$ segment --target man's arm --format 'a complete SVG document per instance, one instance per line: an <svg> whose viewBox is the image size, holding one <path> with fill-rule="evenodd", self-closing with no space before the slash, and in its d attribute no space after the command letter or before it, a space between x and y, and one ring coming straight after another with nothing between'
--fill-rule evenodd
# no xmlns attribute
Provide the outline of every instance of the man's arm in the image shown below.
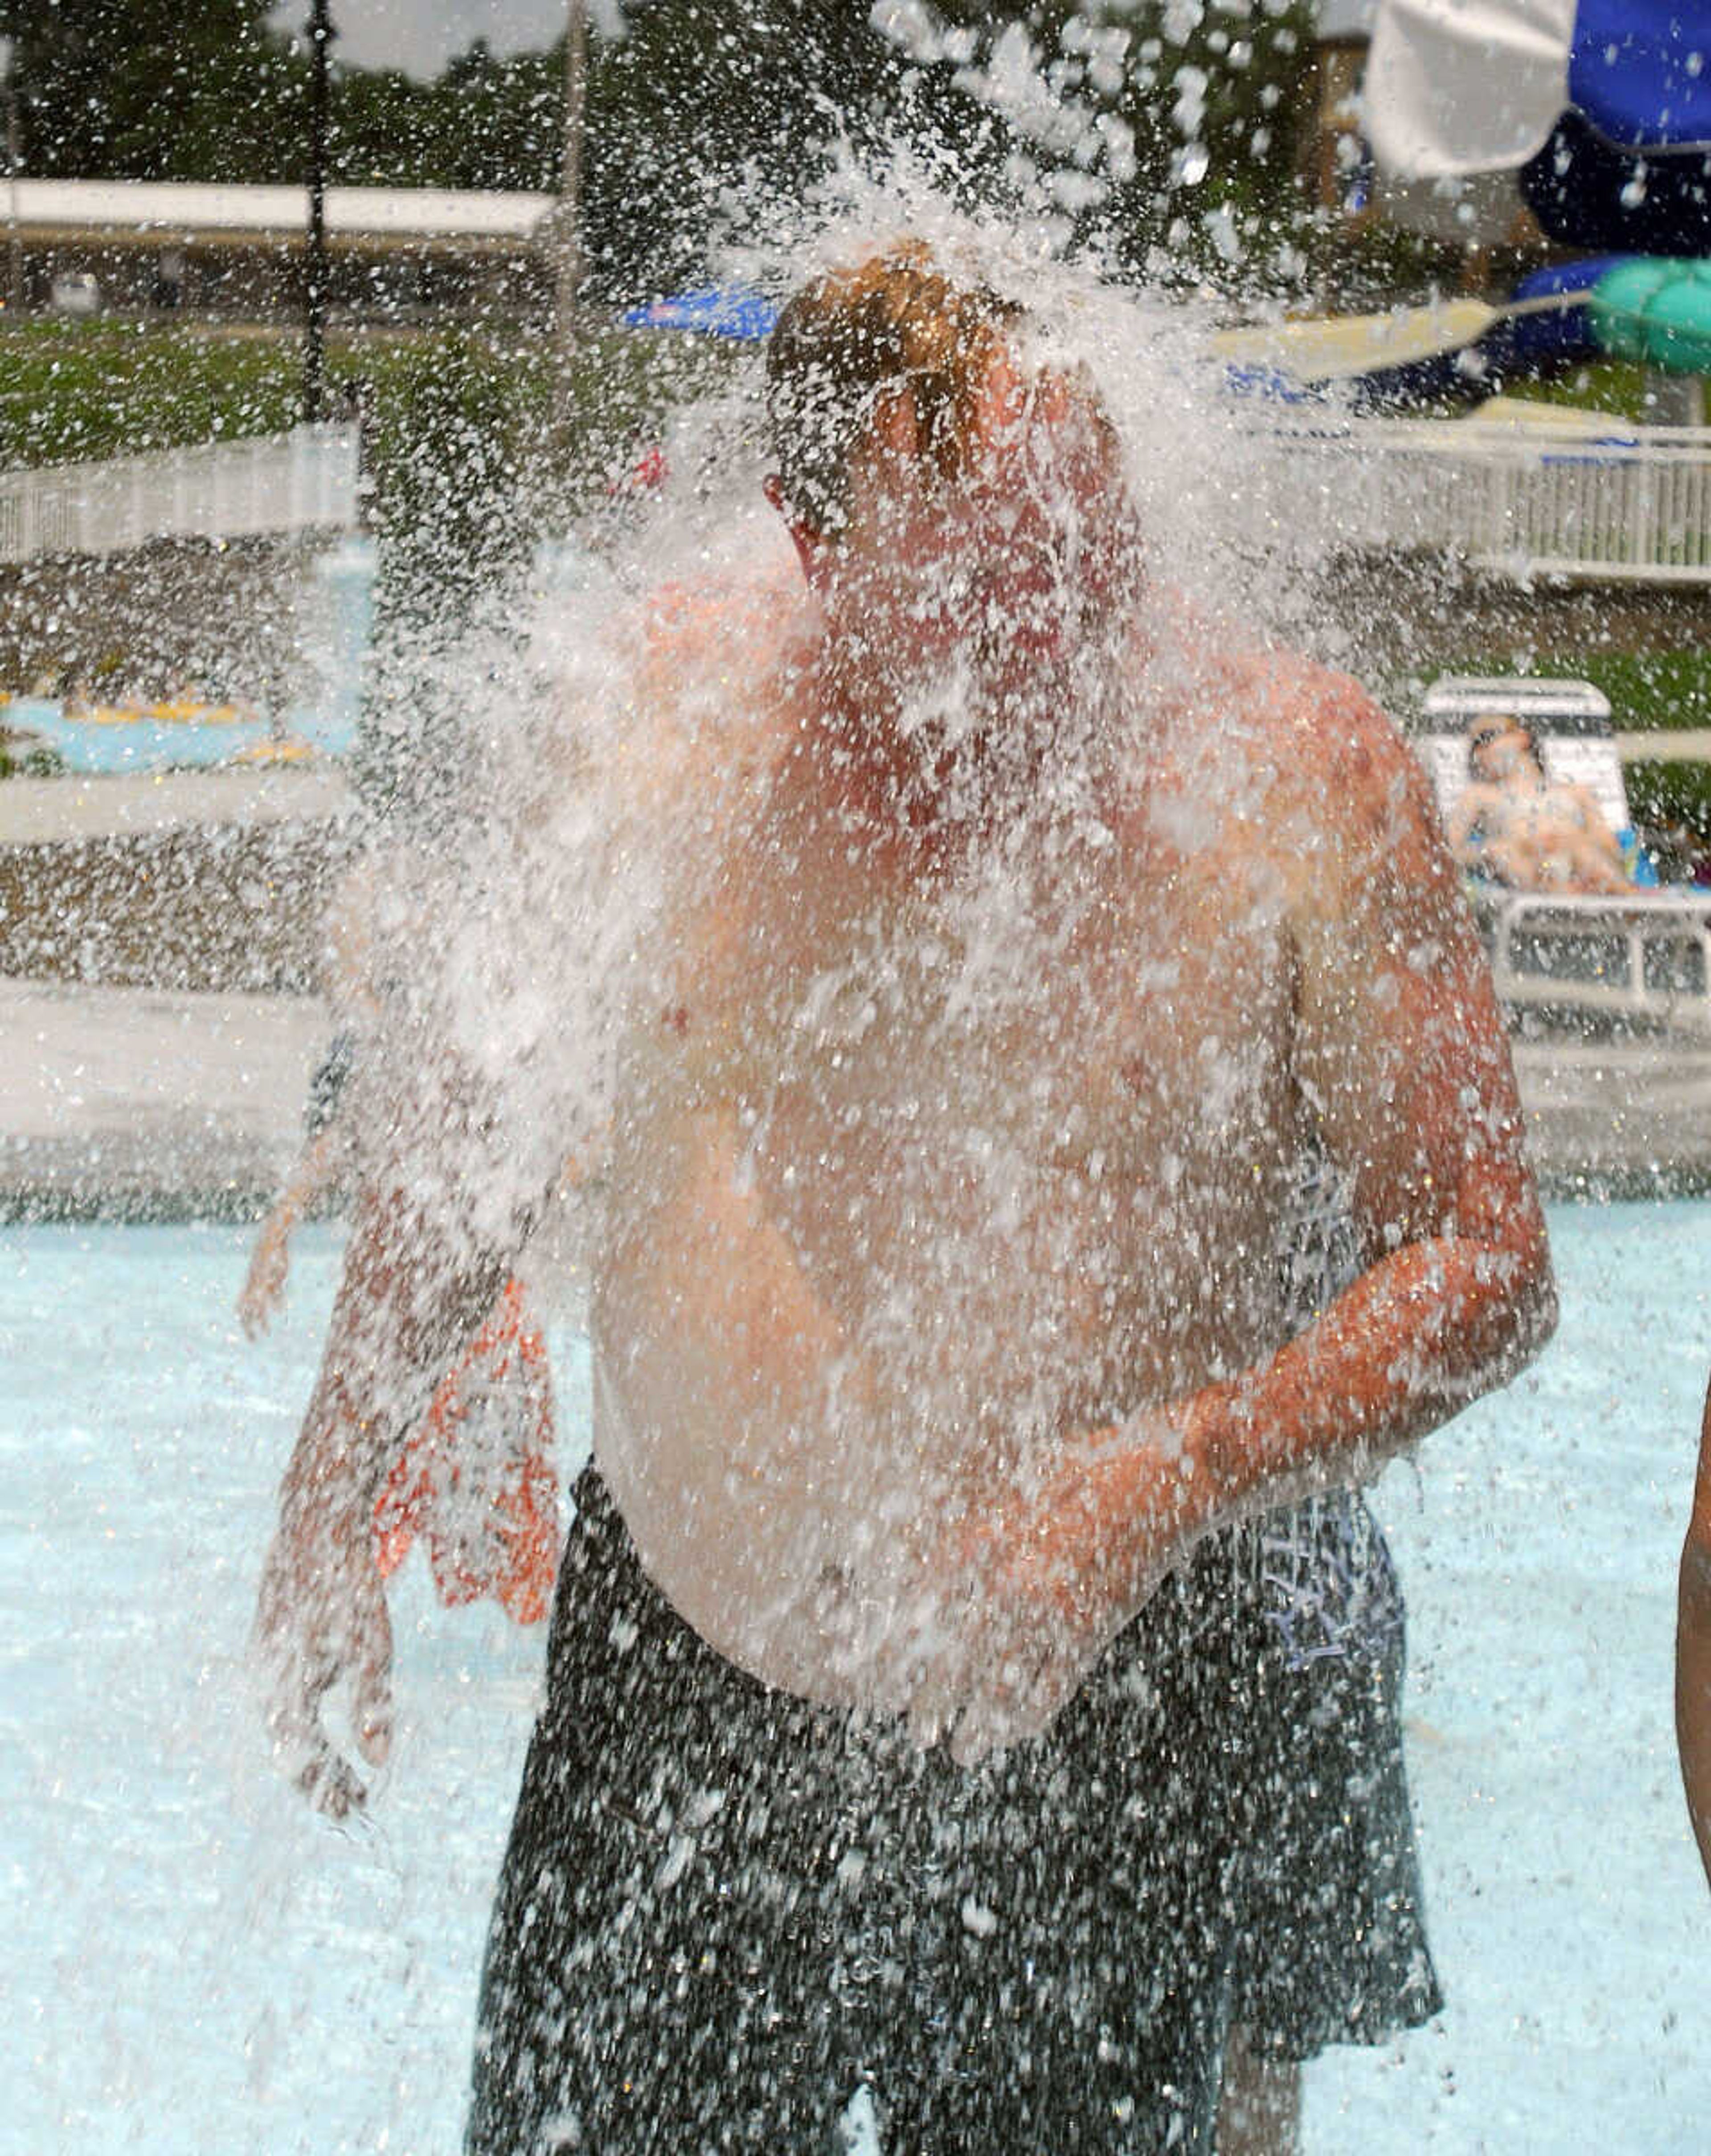
<svg viewBox="0 0 1711 2156"><path fill-rule="evenodd" d="M289 1247L291 1236L308 1209L321 1197L336 1178L347 1149L346 1134L337 1122L328 1124L306 1141L259 1231L237 1306L244 1332L252 1341L264 1333L284 1297L289 1271Z"/></svg>
<svg viewBox="0 0 1711 2156"><path fill-rule="evenodd" d="M1711 1881L1711 1391L1707 1392L1692 1512L1683 1550L1679 1573L1675 1686L1676 1723L1681 1769L1689 1816L1708 1878Z"/></svg>
<svg viewBox="0 0 1711 2156"><path fill-rule="evenodd" d="M455 1179L456 1140L447 1136L440 1177L426 1150L365 1187L357 1203L318 1375L281 1490L279 1522L259 1584L254 1644L265 1672L268 1720L280 1763L317 1806L338 1817L363 1801L363 1786L323 1725L322 1705L334 1686L347 1681L357 1749L373 1765L383 1760L391 1743L390 1629L373 1547L373 1511L385 1476L419 1423L436 1384L490 1313L527 1229L520 1212L508 1236L471 1233ZM438 1096L449 1126L468 1111L467 1101ZM414 1122L414 1143L425 1149L432 1142L425 1107Z"/></svg>
<svg viewBox="0 0 1711 2156"><path fill-rule="evenodd" d="M1483 841L1473 836L1482 817L1489 809L1495 797L1495 790L1487 784L1474 783L1465 787L1446 819L1445 835L1452 855L1464 864L1477 861Z"/></svg>
<svg viewBox="0 0 1711 2156"><path fill-rule="evenodd" d="M1523 1122L1503 1024L1478 944L1416 759L1363 698L1325 715L1335 734L1336 783L1323 794L1343 802L1342 823L1318 848L1307 848L1296 916L1295 1074L1335 1161L1352 1177L1364 1270L1310 1327L1242 1373L1067 1447L1065 1466L1025 1522L1005 1568L1025 1603L1045 1594L1063 1616L1062 1636L1013 1694L1022 1726L1046 1720L1085 1665L1084 1641L1108 1636L1205 1532L1309 1490L1354 1480L1521 1368L1550 1336L1556 1311L1542 1214L1522 1150ZM963 1748L978 1752L984 1738L970 1731Z"/></svg>
<svg viewBox="0 0 1711 2156"><path fill-rule="evenodd" d="M1334 1482L1396 1451L1518 1371L1550 1336L1556 1311L1543 1217L1523 1149L1523 1122L1502 1019L1475 930L1436 827L1426 777L1409 750L1364 700L1351 699L1326 714L1346 809L1297 905L1295 1070L1333 1159L1351 1178L1364 1270L1313 1325L1259 1368L1202 1395L1188 1418L1192 1450L1229 1504L1295 1481Z"/></svg>

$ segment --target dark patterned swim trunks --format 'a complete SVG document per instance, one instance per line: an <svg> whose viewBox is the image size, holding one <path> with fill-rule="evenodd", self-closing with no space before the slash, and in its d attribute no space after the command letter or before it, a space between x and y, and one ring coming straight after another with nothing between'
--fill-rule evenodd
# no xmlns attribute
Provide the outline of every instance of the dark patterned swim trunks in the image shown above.
<svg viewBox="0 0 1711 2156"><path fill-rule="evenodd" d="M717 2149L818 2153L838 2147L838 2118L858 2087L874 2089L886 2150L892 2153L1209 2150L1228 2008L1231 1763L1224 1728L1235 1686L1235 1546L1217 1539L1152 1600L1045 1737L973 1770L914 1746L900 1724L817 1708L755 1682L699 1640L646 1578L600 1483L584 1476L552 1624L547 1697L529 1755L484 1969L469 2148L494 2156L563 2148L688 2156Z"/></svg>

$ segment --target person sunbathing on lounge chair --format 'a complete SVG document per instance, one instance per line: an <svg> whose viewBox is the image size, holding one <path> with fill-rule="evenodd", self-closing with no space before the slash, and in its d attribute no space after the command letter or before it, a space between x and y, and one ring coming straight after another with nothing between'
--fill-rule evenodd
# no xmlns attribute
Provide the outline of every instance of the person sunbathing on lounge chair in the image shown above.
<svg viewBox="0 0 1711 2156"><path fill-rule="evenodd" d="M1585 788L1554 782L1547 775L1537 742L1518 718L1495 713L1481 716L1469 734L1468 750L1469 784L1451 819L1447 836L1459 864L1474 875L1518 890L1586 893L1614 892L1630 889L1631 880L1619 843L1592 794Z"/></svg>

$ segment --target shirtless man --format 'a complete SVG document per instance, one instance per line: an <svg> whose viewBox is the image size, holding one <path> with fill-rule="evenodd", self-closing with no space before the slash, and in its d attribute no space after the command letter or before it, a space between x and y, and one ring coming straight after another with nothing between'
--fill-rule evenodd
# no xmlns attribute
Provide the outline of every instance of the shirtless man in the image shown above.
<svg viewBox="0 0 1711 2156"><path fill-rule="evenodd" d="M649 677L661 716L647 782L680 838L676 880L624 1042L594 1281L595 1450L560 1580L547 1681L488 1943L469 2146L486 2152L823 2148L852 2087L875 2083L891 2151L1208 2148L1240 1926L1226 1729L1237 1674L1230 1522L1361 1476L1521 1365L1554 1321L1549 1265L1501 1024L1419 769L1354 685L1272 653L1214 653L1148 580L1110 426L1089 387L1051 361L1015 311L907 245L811 285L784 312L768 352L774 501L794 536L806 590L660 619ZM277 1674L275 1728L314 1794L337 1809L361 1794L319 1721L326 1688L351 1678L359 1743L373 1758L387 1743L384 1605L355 1561L387 1434L510 1253L459 1251L439 1219L424 1235L444 1261L389 1270L398 1308L336 1315L326 1413L293 1459L259 1620ZM1309 1131L1351 1178L1363 1270L1304 1331L1291 1333L1275 1263L1301 1143ZM720 675L743 685L742 722L698 726L696 702Z"/></svg>
<svg viewBox="0 0 1711 2156"><path fill-rule="evenodd" d="M1711 1390L1707 1390L1693 1502L1679 1566L1675 1681L1675 1708L1679 1760L1690 1822L1708 1878L1711 1882Z"/></svg>

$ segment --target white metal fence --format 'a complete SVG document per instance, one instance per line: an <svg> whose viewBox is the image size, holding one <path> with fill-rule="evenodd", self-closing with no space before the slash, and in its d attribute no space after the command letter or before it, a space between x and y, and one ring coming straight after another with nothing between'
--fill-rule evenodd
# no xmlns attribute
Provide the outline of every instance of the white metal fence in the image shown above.
<svg viewBox="0 0 1711 2156"><path fill-rule="evenodd" d="M1657 891L1612 898L1515 893L1482 901L1495 986L1506 1005L1544 1013L1711 1038L1711 896L1695 891Z"/></svg>
<svg viewBox="0 0 1711 2156"><path fill-rule="evenodd" d="M1630 428L1615 420L1607 436L1579 428L1441 421L1352 422L1281 428L1254 477L1266 499L1253 503L1248 528L1261 544L1267 531L1313 532L1319 543L1338 548L1448 552L1484 570L1517 576L1711 585L1711 429ZM267 438L203 445L109 462L0 474L0 561L19 562L43 553L109 553L166 536L234 537L313 527L352 528L357 521L358 439L353 427L322 424Z"/></svg>
<svg viewBox="0 0 1711 2156"><path fill-rule="evenodd" d="M1292 425L1275 436L1278 454L1266 459L1267 510L1278 528L1299 531L1305 519L1330 546L1372 551L1398 549L1453 552L1481 569L1525 579L1540 576L1666 584L1711 584L1711 429L1635 428L1612 418L1608 433L1590 433L1583 426L1439 421L1349 422L1339 426Z"/></svg>
<svg viewBox="0 0 1711 2156"><path fill-rule="evenodd" d="M190 447L106 462L71 465L0 474L0 561L18 562L44 554L107 554L165 537L233 538L310 528L349 529L357 521L358 439L353 426L303 425L280 435Z"/></svg>

